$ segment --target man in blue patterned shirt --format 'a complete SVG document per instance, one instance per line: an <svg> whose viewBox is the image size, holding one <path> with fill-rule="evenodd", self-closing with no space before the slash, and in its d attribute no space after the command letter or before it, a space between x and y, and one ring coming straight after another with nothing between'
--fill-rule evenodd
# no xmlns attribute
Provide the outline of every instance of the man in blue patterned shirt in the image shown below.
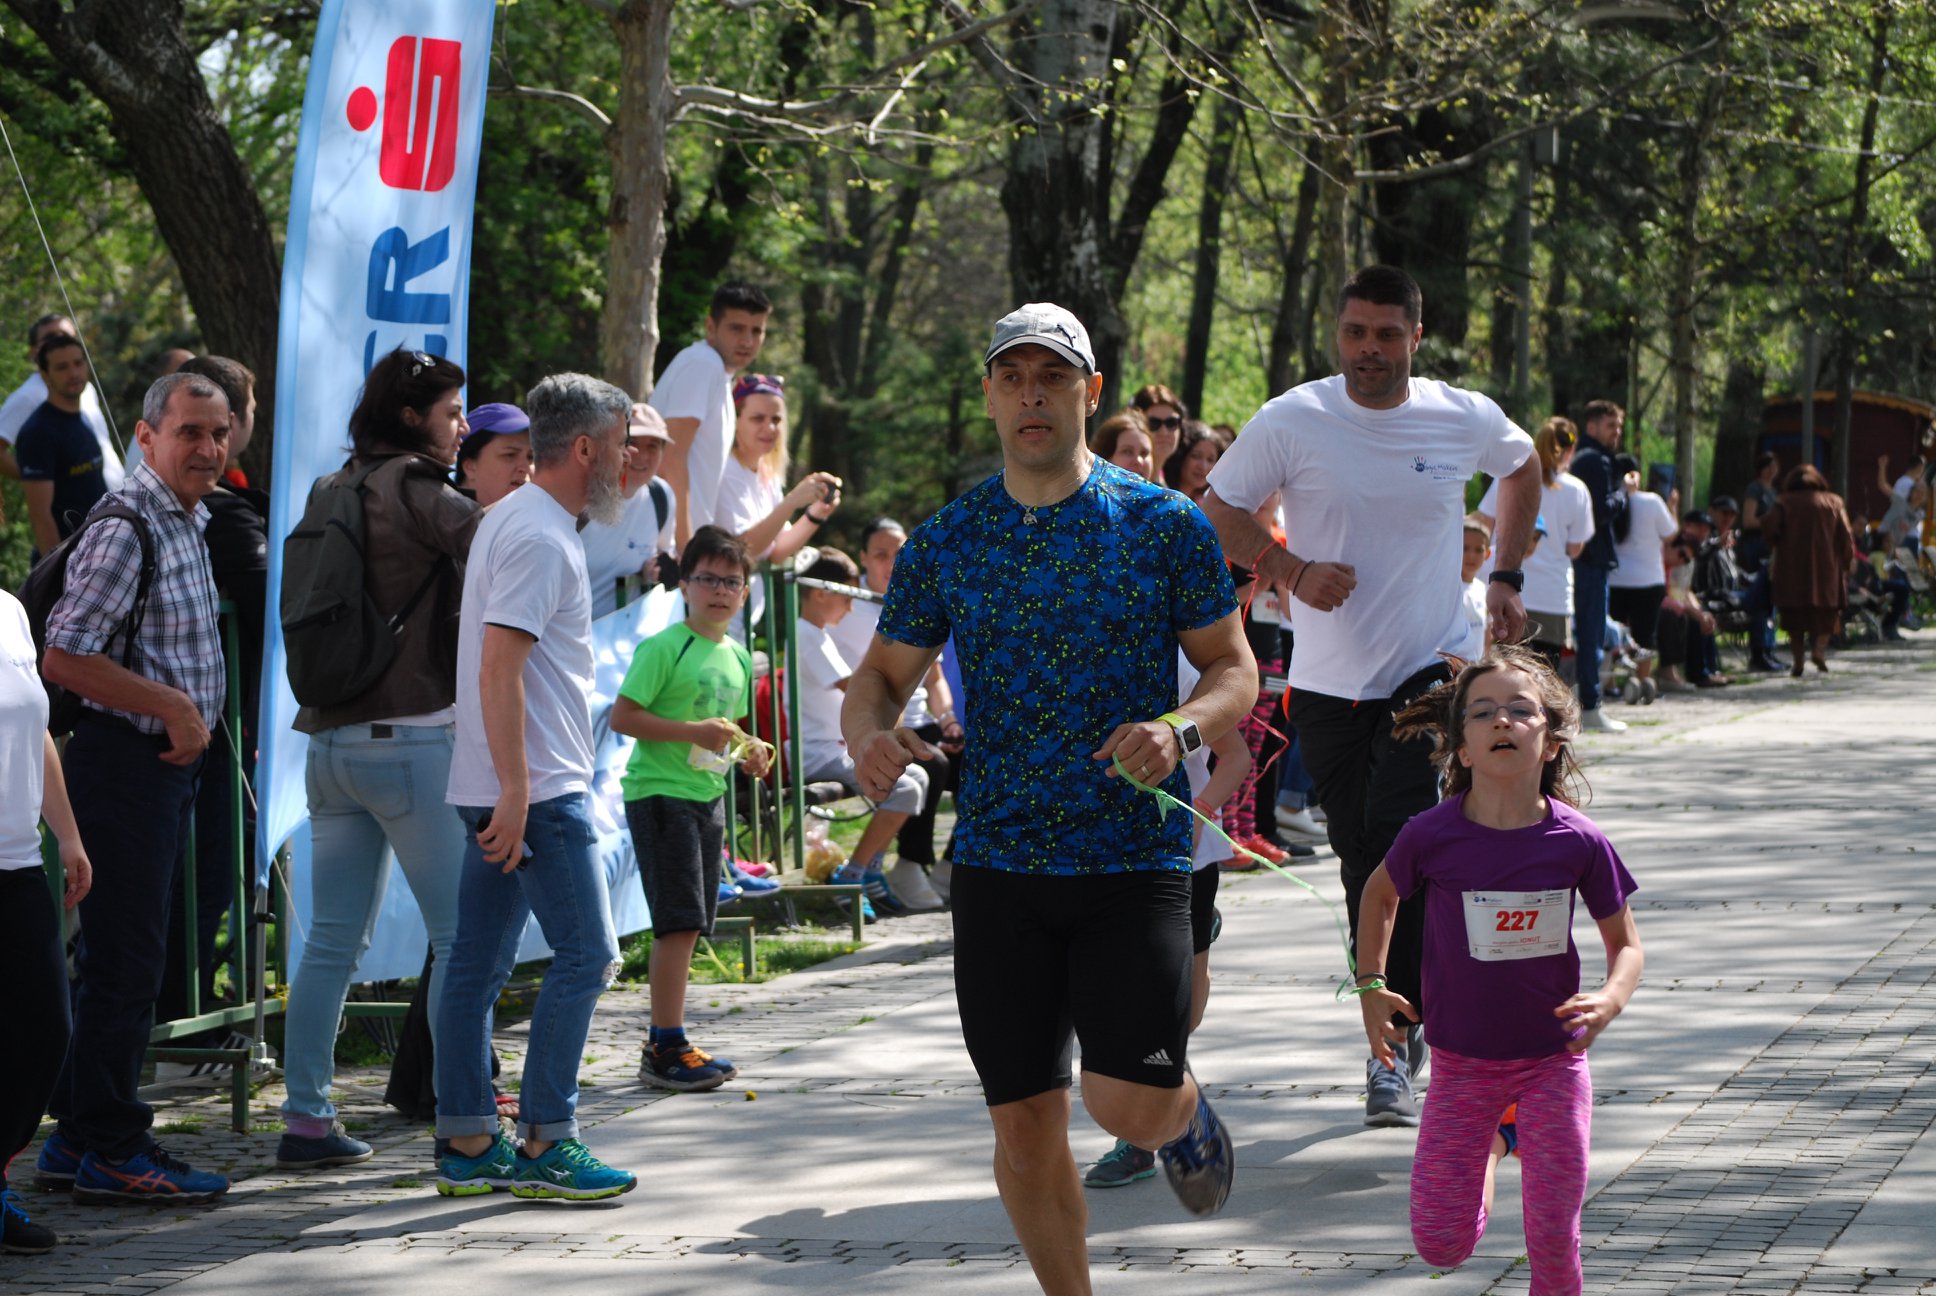
<svg viewBox="0 0 1936 1296"><path fill-rule="evenodd" d="M132 523L117 517L87 527L69 557L64 595L49 614L43 673L85 701L63 759L67 784L82 838L95 870L95 886L81 904L80 983L71 1044L49 1108L59 1124L41 1150L35 1182L43 1188L71 1188L79 1200L207 1202L228 1190L225 1176L192 1170L159 1148L151 1133L152 1111L135 1092L163 972L172 879L185 849L205 752L225 701L226 673L218 630L217 594L203 533L211 516L203 503L225 467L231 425L228 399L216 384L195 374L170 374L150 386L136 436L144 456L121 490L102 499L132 508L148 525L156 567L142 608L135 608L143 548Z"/></svg>
<svg viewBox="0 0 1936 1296"><path fill-rule="evenodd" d="M1198 1215L1221 1209L1234 1168L1227 1136L1185 1067L1191 961L1189 825L1119 776L1119 769L1188 802L1182 755L1229 729L1255 700L1258 681L1214 530L1189 500L1095 458L1082 436L1103 386L1083 324L1061 307L1036 302L1002 318L986 355L985 401L1002 443L1004 471L955 500L917 530L900 554L876 635L849 684L842 725L865 793L883 797L922 744L898 725L902 704L952 634L963 674L965 748L953 876L957 995L966 1043L983 1085L996 1135L995 1175L1006 1209L1045 1292L1087 1292L1086 1209L1067 1135L1073 1037L1082 1042L1083 1101L1101 1128L1160 1155L1184 1205ZM1177 649L1203 673L1192 697L1177 705Z"/></svg>

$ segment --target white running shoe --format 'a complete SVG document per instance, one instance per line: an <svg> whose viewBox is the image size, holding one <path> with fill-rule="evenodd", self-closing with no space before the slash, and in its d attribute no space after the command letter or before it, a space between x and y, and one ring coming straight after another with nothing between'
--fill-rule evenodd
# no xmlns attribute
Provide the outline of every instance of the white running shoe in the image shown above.
<svg viewBox="0 0 1936 1296"><path fill-rule="evenodd" d="M905 859L898 859L886 874L889 888L909 909L919 911L941 909L946 902L930 883L925 872L919 864Z"/></svg>
<svg viewBox="0 0 1936 1296"><path fill-rule="evenodd" d="M1327 836L1327 830L1312 814L1309 808L1294 810L1280 804L1275 807L1275 820L1280 829L1290 833L1321 840Z"/></svg>
<svg viewBox="0 0 1936 1296"><path fill-rule="evenodd" d="M1628 727L1627 723L1607 716L1601 707L1581 712L1581 731L1593 731L1611 733L1625 732Z"/></svg>

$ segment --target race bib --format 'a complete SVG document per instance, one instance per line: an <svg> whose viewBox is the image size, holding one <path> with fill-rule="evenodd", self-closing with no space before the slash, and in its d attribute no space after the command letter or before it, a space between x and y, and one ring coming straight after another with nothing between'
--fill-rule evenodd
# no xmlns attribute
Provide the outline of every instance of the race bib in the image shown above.
<svg viewBox="0 0 1936 1296"><path fill-rule="evenodd" d="M1469 953L1476 960L1491 962L1542 957L1566 952L1570 914L1570 889L1533 892L1502 891L1462 893Z"/></svg>

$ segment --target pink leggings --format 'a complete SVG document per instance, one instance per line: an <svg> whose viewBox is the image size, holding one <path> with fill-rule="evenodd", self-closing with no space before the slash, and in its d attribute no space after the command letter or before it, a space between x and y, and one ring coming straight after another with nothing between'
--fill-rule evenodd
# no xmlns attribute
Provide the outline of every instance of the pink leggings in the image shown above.
<svg viewBox="0 0 1936 1296"><path fill-rule="evenodd" d="M1460 1265L1472 1254L1487 1225L1482 1183L1492 1140L1506 1107L1516 1102L1524 1217L1532 1296L1575 1296L1583 1289L1579 1249L1580 1213L1586 1189L1592 1090L1586 1054L1561 1053L1533 1059L1503 1061L1471 1058L1435 1046L1411 1182L1411 1217L1414 1242L1421 1258L1440 1269Z"/></svg>

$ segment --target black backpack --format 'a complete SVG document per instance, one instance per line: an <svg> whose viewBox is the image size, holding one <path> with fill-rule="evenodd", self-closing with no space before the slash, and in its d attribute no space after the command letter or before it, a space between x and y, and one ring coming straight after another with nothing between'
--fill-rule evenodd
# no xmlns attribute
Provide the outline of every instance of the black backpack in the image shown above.
<svg viewBox="0 0 1936 1296"><path fill-rule="evenodd" d="M104 520L117 518L129 522L141 546L141 561L133 603L114 635L124 639L119 664L131 670L134 645L145 615L146 603L156 574L157 560L149 522L127 504L112 501L99 504L74 532L34 565L19 594L30 624L36 656L43 669L43 681L49 700L48 731L58 737L71 732L82 711L82 697L44 678L47 627L50 616L66 590L67 565L86 530Z"/></svg>
<svg viewBox="0 0 1936 1296"><path fill-rule="evenodd" d="M377 460L358 469L321 478L312 488L301 520L285 541L280 608L289 682L296 700L304 706L329 707L352 701L374 685L396 657L397 633L446 568L440 559L401 610L386 618L367 589L367 535L363 496L368 477L389 460Z"/></svg>

